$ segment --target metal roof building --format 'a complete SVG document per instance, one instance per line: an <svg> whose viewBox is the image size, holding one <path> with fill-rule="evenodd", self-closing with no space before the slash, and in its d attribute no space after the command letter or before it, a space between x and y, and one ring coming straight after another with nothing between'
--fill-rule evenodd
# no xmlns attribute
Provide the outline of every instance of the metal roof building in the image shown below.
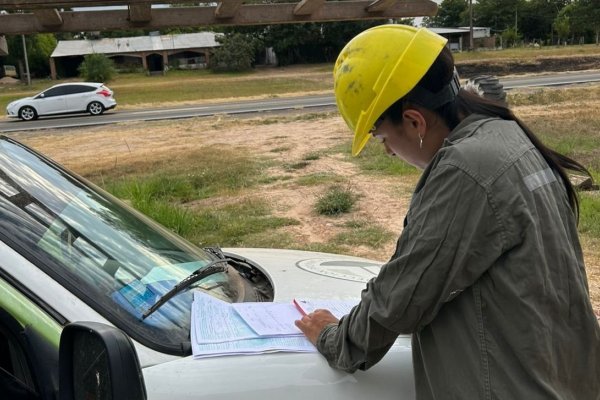
<svg viewBox="0 0 600 400"><path fill-rule="evenodd" d="M461 51L469 45L470 27L447 28L443 28L429 27L430 30L448 39L448 45L452 51ZM475 41L475 47L493 47L494 40L491 36L490 32L492 31L487 27L473 27L473 38Z"/></svg>
<svg viewBox="0 0 600 400"><path fill-rule="evenodd" d="M69 75L75 64L80 64L85 55L97 53L104 54L113 59L117 66L139 67L150 73L165 71L168 65L176 65L181 68L197 68L206 66L210 56L210 50L219 46L215 38L218 34L211 32L200 32L200 33L165 35L154 35L120 38L106 38L94 40L75 40L59 41L50 57L51 77L56 80L57 75L57 68Z"/></svg>

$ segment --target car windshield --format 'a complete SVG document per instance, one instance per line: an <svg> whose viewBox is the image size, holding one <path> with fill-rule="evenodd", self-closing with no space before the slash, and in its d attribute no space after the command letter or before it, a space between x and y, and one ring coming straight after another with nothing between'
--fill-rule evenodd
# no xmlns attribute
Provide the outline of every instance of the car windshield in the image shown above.
<svg viewBox="0 0 600 400"><path fill-rule="evenodd" d="M3 240L13 244L13 248L22 249L21 253L103 315L142 343L158 343L163 350L170 348L182 350L182 343L189 342L190 313L192 293L186 290L172 299L145 320L141 315L156 302L159 297L192 272L202 268L217 258L210 253L195 247L144 217L102 190L69 173L51 161L12 140L2 137L0 141L0 229ZM216 297L229 302L235 301L240 278L238 273L217 273L193 285L196 290L203 290Z"/></svg>

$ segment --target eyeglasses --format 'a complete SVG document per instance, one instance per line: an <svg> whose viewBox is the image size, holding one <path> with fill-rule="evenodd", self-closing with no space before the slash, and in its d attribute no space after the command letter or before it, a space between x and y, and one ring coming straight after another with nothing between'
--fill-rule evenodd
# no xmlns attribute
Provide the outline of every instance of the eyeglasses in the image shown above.
<svg viewBox="0 0 600 400"><path fill-rule="evenodd" d="M371 129L369 130L369 134L374 135L375 131L379 128L384 121L386 117L385 114L382 114L374 123Z"/></svg>

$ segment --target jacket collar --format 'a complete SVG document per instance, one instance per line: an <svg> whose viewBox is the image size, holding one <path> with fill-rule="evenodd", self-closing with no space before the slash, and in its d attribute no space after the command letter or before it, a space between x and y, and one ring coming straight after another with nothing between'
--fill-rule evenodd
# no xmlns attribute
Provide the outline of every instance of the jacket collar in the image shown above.
<svg viewBox="0 0 600 400"><path fill-rule="evenodd" d="M471 136L482 124L490 120L499 118L487 116L480 114L471 114L462 120L448 135L444 143L445 146L449 145L467 137Z"/></svg>

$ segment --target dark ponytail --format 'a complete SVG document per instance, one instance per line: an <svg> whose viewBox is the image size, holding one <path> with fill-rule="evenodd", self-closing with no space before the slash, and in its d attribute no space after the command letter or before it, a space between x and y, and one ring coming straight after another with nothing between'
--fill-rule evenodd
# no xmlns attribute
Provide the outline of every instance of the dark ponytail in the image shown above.
<svg viewBox="0 0 600 400"><path fill-rule="evenodd" d="M498 117L502 119L515 121L525 133L529 139L541 154L551 168L558 172L566 189L570 206L578 217L579 214L579 204L577 194L572 184L566 171L569 170L581 173L591 177L590 173L585 167L576 161L549 148L531 131L524 122L520 119L506 106L501 103L487 99L467 90L461 89L455 101L455 105L458 111L459 115L481 114L487 116Z"/></svg>
<svg viewBox="0 0 600 400"><path fill-rule="evenodd" d="M473 114L479 114L514 121L518 124L552 169L556 171L560 176L567 192L569 203L577 217L579 212L579 204L576 192L566 171L568 170L582 173L590 177L592 176L585 167L576 161L545 146L541 141L505 104L485 98L465 89L461 88L455 100L440 107L434 111L443 119L450 130L454 129L464 117ZM445 47L429 70L417 85L434 93L438 92L451 82L454 69L454 61L451 51ZM399 122L402 117L402 111L408 102L403 98L394 103L384 114L395 122Z"/></svg>

